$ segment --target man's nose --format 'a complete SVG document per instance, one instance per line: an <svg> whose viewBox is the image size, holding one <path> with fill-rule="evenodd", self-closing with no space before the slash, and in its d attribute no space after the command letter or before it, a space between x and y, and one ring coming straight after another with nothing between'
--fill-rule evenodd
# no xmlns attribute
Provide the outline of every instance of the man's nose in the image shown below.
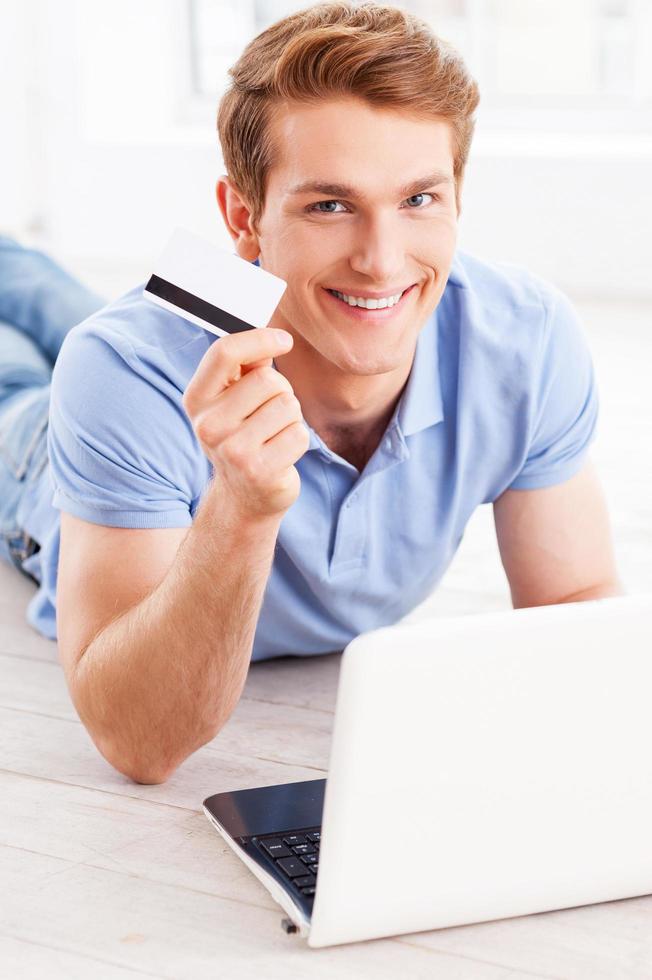
<svg viewBox="0 0 652 980"><path fill-rule="evenodd" d="M374 284L378 287L400 285L400 276L405 264L405 251L400 232L391 216L378 215L361 225L357 232L357 236L350 258L351 268L367 278L370 289Z"/></svg>

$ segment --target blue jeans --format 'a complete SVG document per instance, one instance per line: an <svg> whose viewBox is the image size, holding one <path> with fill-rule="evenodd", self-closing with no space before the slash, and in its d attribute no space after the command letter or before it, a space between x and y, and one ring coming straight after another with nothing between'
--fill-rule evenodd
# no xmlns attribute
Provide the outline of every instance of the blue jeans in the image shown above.
<svg viewBox="0 0 652 980"><path fill-rule="evenodd" d="M81 284L44 253L24 247L12 239L0 235L0 558L23 571L19 564L40 547L20 526L20 503L26 488L37 479L47 464L47 429L52 369L64 338L70 329L104 305L105 301Z"/></svg>

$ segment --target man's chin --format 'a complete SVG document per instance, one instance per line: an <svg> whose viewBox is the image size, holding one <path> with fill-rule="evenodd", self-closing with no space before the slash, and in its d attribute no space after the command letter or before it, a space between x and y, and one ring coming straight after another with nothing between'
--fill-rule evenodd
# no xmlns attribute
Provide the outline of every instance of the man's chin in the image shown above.
<svg viewBox="0 0 652 980"><path fill-rule="evenodd" d="M324 322L323 318L303 317L303 327L295 341L295 353L301 350L306 364L311 364L311 371L316 368L317 376L321 367L327 374L335 370L344 375L365 377L390 373L399 370L413 359L418 334L413 321L405 326L398 324L391 330L384 328L374 330L371 326L355 324L355 329L340 330L333 320Z"/></svg>
<svg viewBox="0 0 652 980"><path fill-rule="evenodd" d="M365 349L357 351L350 349L334 352L325 352L321 355L341 372L349 376L368 377L387 374L399 370L407 361L411 363L415 346L401 349L397 347L393 349L379 349L379 345L365 345Z"/></svg>

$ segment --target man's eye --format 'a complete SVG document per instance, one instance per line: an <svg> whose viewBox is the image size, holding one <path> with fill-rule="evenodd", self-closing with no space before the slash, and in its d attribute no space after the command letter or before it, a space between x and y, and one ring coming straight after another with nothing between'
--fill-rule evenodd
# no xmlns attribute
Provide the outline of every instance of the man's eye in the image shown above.
<svg viewBox="0 0 652 980"><path fill-rule="evenodd" d="M333 200L328 201L322 201L318 202L312 206L311 210L315 209L319 209L321 205L327 205L327 206L340 204L340 202ZM318 213L338 213L329 207L328 210L319 210Z"/></svg>
<svg viewBox="0 0 652 980"><path fill-rule="evenodd" d="M422 192L406 199L408 203L411 202L417 202L417 206L419 203L419 199L423 199L425 197L431 198L435 201L435 195L426 192ZM411 209L420 209L418 206Z"/></svg>

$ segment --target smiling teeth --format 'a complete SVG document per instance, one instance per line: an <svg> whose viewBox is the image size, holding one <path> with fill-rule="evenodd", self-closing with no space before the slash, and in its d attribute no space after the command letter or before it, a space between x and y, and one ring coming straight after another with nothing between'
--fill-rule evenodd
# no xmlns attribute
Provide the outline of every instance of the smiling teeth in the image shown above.
<svg viewBox="0 0 652 980"><path fill-rule="evenodd" d="M369 299L358 297L348 296L336 290L327 290L331 293L351 306L356 306L372 310L395 306L401 298L402 292L389 297L378 299Z"/></svg>

